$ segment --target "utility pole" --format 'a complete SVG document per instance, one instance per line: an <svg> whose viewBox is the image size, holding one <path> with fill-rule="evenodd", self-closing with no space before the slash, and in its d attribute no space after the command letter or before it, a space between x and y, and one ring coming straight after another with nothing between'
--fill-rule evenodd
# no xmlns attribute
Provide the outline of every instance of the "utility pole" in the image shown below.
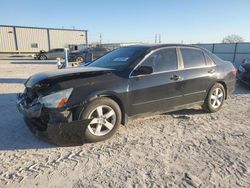
<svg viewBox="0 0 250 188"><path fill-rule="evenodd" d="M155 34L155 45L157 42L157 34Z"/></svg>
<svg viewBox="0 0 250 188"><path fill-rule="evenodd" d="M161 44L161 34L159 34L159 44Z"/></svg>
<svg viewBox="0 0 250 188"><path fill-rule="evenodd" d="M100 44L102 44L102 35L101 32L99 38L100 36Z"/></svg>

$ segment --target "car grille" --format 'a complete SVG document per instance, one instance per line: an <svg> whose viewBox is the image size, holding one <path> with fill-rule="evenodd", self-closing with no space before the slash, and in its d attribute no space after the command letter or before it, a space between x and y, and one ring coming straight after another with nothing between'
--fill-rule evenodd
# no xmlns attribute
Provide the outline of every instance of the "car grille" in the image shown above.
<svg viewBox="0 0 250 188"><path fill-rule="evenodd" d="M33 92L31 88L26 88L24 92L24 93L26 96L26 100L27 104L31 104L37 97L37 95Z"/></svg>

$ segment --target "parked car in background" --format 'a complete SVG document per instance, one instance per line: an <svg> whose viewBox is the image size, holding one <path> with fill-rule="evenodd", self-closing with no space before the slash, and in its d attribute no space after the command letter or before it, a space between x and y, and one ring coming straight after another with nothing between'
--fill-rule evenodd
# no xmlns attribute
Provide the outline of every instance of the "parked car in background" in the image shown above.
<svg viewBox="0 0 250 188"><path fill-rule="evenodd" d="M68 58L69 62L78 62L82 63L86 61L86 58L88 51L87 49L82 49L84 50L78 50L70 52Z"/></svg>
<svg viewBox="0 0 250 188"><path fill-rule="evenodd" d="M248 86L250 86L250 59L245 59L239 67L237 73L237 79L241 82Z"/></svg>
<svg viewBox="0 0 250 188"><path fill-rule="evenodd" d="M183 109L194 105L198 105L202 106L204 110L211 113L216 112L221 109L224 101L235 90L236 74L236 70L232 63L222 60L210 52L204 49L190 45L139 45L119 48L111 52L84 66L36 74L30 77L25 83L25 92L18 95L17 106L20 112L24 114L27 124L36 135L41 135L46 137L51 141L60 145L60 139L64 140L78 139L80 143L85 142L95 142L104 140L110 137L114 134L121 124L125 124L131 119L138 117Z"/></svg>
<svg viewBox="0 0 250 188"><path fill-rule="evenodd" d="M55 48L57 49L52 49L47 52L42 50L38 53L35 55L35 59L44 60L54 60L58 58L62 59L65 58L64 49L65 48Z"/></svg>
<svg viewBox="0 0 250 188"><path fill-rule="evenodd" d="M69 62L74 62L83 63L87 62L92 61L100 57L109 52L109 49L103 47L99 45L95 47L92 47L81 50L74 51L70 52L68 58L69 58Z"/></svg>

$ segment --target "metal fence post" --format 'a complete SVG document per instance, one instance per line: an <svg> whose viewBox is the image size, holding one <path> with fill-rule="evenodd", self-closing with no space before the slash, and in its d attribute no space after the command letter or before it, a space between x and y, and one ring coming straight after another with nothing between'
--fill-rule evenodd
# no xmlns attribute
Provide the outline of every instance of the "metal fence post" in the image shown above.
<svg viewBox="0 0 250 188"><path fill-rule="evenodd" d="M214 42L212 48L212 53L214 53L215 46Z"/></svg>
<svg viewBox="0 0 250 188"><path fill-rule="evenodd" d="M235 65L235 62L237 50L238 43L236 43L235 46L234 53L233 62Z"/></svg>

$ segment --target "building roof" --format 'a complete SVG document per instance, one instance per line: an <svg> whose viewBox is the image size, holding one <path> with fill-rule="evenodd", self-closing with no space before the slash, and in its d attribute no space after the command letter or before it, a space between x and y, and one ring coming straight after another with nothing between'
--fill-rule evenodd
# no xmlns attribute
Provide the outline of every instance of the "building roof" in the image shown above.
<svg viewBox="0 0 250 188"><path fill-rule="evenodd" d="M7 25L0 25L0 27L12 27L21 28L36 29L45 29L54 30L58 30L73 31L81 31L88 32L88 30L75 29L65 28L54 28L40 27L35 27L25 26L21 26Z"/></svg>

